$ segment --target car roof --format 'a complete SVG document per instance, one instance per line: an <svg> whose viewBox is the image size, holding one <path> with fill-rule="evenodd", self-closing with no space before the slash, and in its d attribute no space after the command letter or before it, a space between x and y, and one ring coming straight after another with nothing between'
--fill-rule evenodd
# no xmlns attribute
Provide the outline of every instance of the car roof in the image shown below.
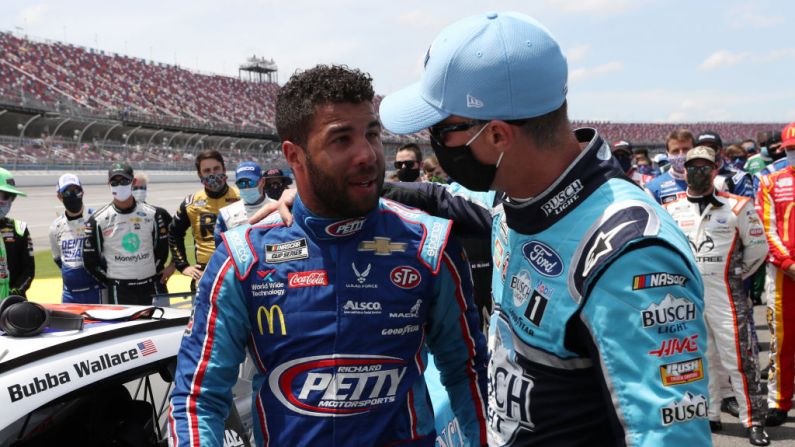
<svg viewBox="0 0 795 447"><path fill-rule="evenodd" d="M0 430L20 417L60 397L100 381L176 356L184 330L189 320L191 310L185 309L164 308L162 318L154 319L141 318L131 321L97 322L89 320L82 331L46 332L37 336L24 338L5 336L0 336L0 395ZM87 310L107 318L132 314L147 308L143 306L106 306L96 305ZM78 311L69 305L46 306L61 310Z"/></svg>

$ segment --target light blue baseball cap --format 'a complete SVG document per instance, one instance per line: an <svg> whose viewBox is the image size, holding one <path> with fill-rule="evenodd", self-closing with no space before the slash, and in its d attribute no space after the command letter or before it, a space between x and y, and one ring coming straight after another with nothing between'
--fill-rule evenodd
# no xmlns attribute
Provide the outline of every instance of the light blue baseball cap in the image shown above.
<svg viewBox="0 0 795 447"><path fill-rule="evenodd" d="M436 124L452 115L475 119L490 119L511 120L537 117L558 109L566 99L568 69L567 62L557 42L548 30L536 20L528 16L513 12L496 13L492 12L463 19L443 29L428 50L425 60L425 70L420 81L385 97L380 106L381 121L387 129L398 134L414 133Z"/></svg>

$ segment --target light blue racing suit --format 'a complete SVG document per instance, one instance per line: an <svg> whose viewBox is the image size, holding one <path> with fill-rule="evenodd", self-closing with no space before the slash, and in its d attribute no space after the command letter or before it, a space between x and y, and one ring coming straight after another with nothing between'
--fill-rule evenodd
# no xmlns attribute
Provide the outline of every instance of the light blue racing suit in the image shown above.
<svg viewBox="0 0 795 447"><path fill-rule="evenodd" d="M579 129L575 135L588 146L553 185L530 201L516 202L506 198L491 193L475 193L455 185L444 187L427 184L416 186L390 185L405 192L389 197L453 220L459 230L476 231L490 220L494 262L492 289L495 302L489 330L489 445L631 445L635 446L712 445L707 418L706 335L703 317L703 285L685 237L667 213L622 174L607 145L592 129Z"/></svg>

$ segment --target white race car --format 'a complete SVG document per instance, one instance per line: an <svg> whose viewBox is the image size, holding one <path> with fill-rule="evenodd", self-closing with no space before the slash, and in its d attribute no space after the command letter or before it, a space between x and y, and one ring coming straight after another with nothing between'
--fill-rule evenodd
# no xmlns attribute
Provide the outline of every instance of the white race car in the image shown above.
<svg viewBox="0 0 795 447"><path fill-rule="evenodd" d="M147 446L167 444L167 422L168 402L181 338L190 318L189 301L187 308L159 308L135 306L77 305L69 304L47 305L42 308L52 317L48 322L37 323L45 331L38 335L22 337L8 335L15 330L8 305L0 311L0 329L8 333L0 336L0 445L90 445ZM237 413L233 411L227 423L225 446L248 446L250 439ZM82 330L57 330L46 326L64 327L63 321L57 324L58 311L85 315ZM239 396L236 406L249 413L250 391L247 396ZM32 308L23 311L41 312Z"/></svg>

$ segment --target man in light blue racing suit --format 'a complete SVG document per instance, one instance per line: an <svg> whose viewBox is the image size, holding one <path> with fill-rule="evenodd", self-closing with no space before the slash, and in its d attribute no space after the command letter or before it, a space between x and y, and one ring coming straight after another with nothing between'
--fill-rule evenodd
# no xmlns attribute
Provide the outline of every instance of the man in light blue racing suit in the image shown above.
<svg viewBox="0 0 795 447"><path fill-rule="evenodd" d="M232 389L247 348L258 366L253 385L254 434L257 445L298 446L433 446L436 439L433 414L423 376L430 350L468 445L486 445L486 347L472 299L472 283L461 247L449 238L451 223L380 197L385 172L380 123L372 101L373 92L369 76L346 67L320 66L294 75L278 94L276 122L286 159L295 174L298 194L294 208L294 224L289 226L274 216L252 227L247 225L226 231L200 282L193 315L180 349L171 404L171 437L174 445L220 445Z"/></svg>
<svg viewBox="0 0 795 447"><path fill-rule="evenodd" d="M495 301L489 331L489 445L711 445L707 416L706 337L703 316L703 285L686 240L670 217L650 197L624 176L609 147L592 128L572 131L566 113L567 63L556 41L539 22L517 13L490 13L464 19L444 29L427 51L422 81L386 97L379 108L385 128L402 135L428 129L435 154L446 173L466 188L431 185L394 185L400 200L454 220L456 226L474 230L490 223L494 263L492 288Z"/></svg>

